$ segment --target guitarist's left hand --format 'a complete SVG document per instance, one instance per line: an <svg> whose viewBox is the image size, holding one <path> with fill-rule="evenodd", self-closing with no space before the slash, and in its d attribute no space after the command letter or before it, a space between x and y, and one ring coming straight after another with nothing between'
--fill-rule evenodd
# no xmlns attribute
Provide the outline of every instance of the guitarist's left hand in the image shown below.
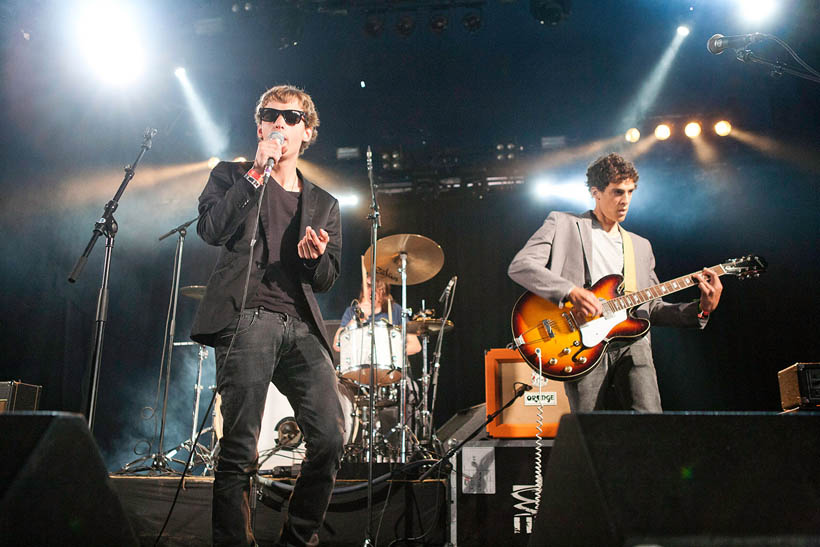
<svg viewBox="0 0 820 547"><path fill-rule="evenodd" d="M715 310L719 302L723 287L719 277L714 271L708 268L704 268L702 272L693 274L693 278L698 282L698 286L701 292L700 303L700 308L703 312L710 313Z"/></svg>

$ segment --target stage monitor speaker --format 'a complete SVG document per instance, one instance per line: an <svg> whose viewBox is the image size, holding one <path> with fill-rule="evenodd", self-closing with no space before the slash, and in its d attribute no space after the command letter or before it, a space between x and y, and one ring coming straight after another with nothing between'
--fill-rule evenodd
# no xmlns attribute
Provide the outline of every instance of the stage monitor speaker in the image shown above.
<svg viewBox="0 0 820 547"><path fill-rule="evenodd" d="M778 378L782 410L805 409L816 410L820 409L820 363L796 363L778 372Z"/></svg>
<svg viewBox="0 0 820 547"><path fill-rule="evenodd" d="M536 422L539 394L538 382L541 382L541 398L543 402L543 422L541 436L547 438L555 437L561 415L570 412L569 403L564 391L563 383L540 377L538 373L532 369L516 350L508 349L491 349L485 352L485 382L487 411L488 415L498 410L514 395L517 384L524 383L534 387L506 409L487 426L487 432L491 437L502 438L534 438L536 434Z"/></svg>
<svg viewBox="0 0 820 547"><path fill-rule="evenodd" d="M123 510L119 499L109 485L107 471L82 415L53 412L11 412L0 414L0 499L0 545L33 546L136 546L137 541Z"/></svg>
<svg viewBox="0 0 820 547"><path fill-rule="evenodd" d="M595 413L563 416L546 468L543 490L529 545L533 547L580 545L612 546L653 544L665 546L820 545L820 434L820 415L748 413L694 413L643 415L628 413Z"/></svg>

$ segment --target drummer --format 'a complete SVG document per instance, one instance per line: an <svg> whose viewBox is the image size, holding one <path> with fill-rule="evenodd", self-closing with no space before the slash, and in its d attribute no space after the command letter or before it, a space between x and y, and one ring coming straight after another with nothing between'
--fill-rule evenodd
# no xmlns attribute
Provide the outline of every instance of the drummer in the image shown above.
<svg viewBox="0 0 820 547"><path fill-rule="evenodd" d="M345 328L354 328L359 324L364 325L370 319L371 297L371 278L369 275L366 279L366 287L361 290L358 299L345 309L338 329L334 337L333 348L336 352L341 352L340 335ZM377 279L376 286L376 313L375 318L377 322L382 321L392 325L400 326L401 321L401 306L395 302L390 294L388 286L383 279ZM413 355L421 351L421 345L417 335L408 333L406 352L408 356Z"/></svg>

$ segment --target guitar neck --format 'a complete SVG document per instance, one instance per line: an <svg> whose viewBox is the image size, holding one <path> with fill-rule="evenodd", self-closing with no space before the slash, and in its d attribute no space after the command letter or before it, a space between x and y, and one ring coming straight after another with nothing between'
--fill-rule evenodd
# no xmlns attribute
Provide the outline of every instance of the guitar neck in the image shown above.
<svg viewBox="0 0 820 547"><path fill-rule="evenodd" d="M631 308L685 289L696 285L695 281L692 277L696 272L683 276L628 294L612 299L604 303L604 308L609 312L616 312L622 310ZM709 268L719 276L725 275L727 272L722 264Z"/></svg>

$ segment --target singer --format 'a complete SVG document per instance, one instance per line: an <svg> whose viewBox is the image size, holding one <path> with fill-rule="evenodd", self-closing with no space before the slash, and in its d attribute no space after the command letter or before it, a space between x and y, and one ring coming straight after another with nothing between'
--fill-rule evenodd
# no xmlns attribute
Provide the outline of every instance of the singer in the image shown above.
<svg viewBox="0 0 820 547"><path fill-rule="evenodd" d="M344 423L335 374L329 352L331 347L314 293L330 290L340 272L341 226L338 201L305 178L297 167L298 158L316 138L320 120L311 96L294 86L276 86L264 92L257 103L255 116L258 144L254 162L220 162L212 171L199 200L198 234L209 244L220 247L219 257L194 321L191 339L215 347L217 388L224 425L213 489L212 518L213 546L256 545L250 520L251 480L258 468L257 444L268 386L271 381L289 400L306 441L306 457L289 502L279 545L318 545L318 530L323 522L343 450Z"/></svg>
<svg viewBox="0 0 820 547"><path fill-rule="evenodd" d="M366 285L360 292L359 296L354 305L348 306L343 313L339 328L336 332L334 339L333 348L337 353L341 351L340 335L345 328L354 328L369 320L371 304L371 278L368 274L366 278ZM395 302L390 293L388 285L381 279L377 279L376 286L376 322L384 321L391 325L399 326L401 322L401 306ZM408 333L406 355L411 356L421 351L421 343L415 334Z"/></svg>
<svg viewBox="0 0 820 547"><path fill-rule="evenodd" d="M508 269L509 276L528 290L556 304L567 302L588 317L601 316L602 306L595 293L585 288L608 274L623 274L626 289L633 292L659 283L654 270L655 260L649 241L624 229L620 224L625 220L638 179L638 174L632 163L617 154L610 154L595 160L587 170L587 185L595 203L594 210L579 214L552 212L514 258ZM577 381L564 383L572 412L588 412L598 410L632 410L640 412L662 412L649 334L630 342L613 342L603 355L598 366ZM650 319L655 325L704 328L709 314L717 307L722 290L720 279L711 269L695 274L701 293L699 301L677 304L654 300L637 308L636 316Z"/></svg>

